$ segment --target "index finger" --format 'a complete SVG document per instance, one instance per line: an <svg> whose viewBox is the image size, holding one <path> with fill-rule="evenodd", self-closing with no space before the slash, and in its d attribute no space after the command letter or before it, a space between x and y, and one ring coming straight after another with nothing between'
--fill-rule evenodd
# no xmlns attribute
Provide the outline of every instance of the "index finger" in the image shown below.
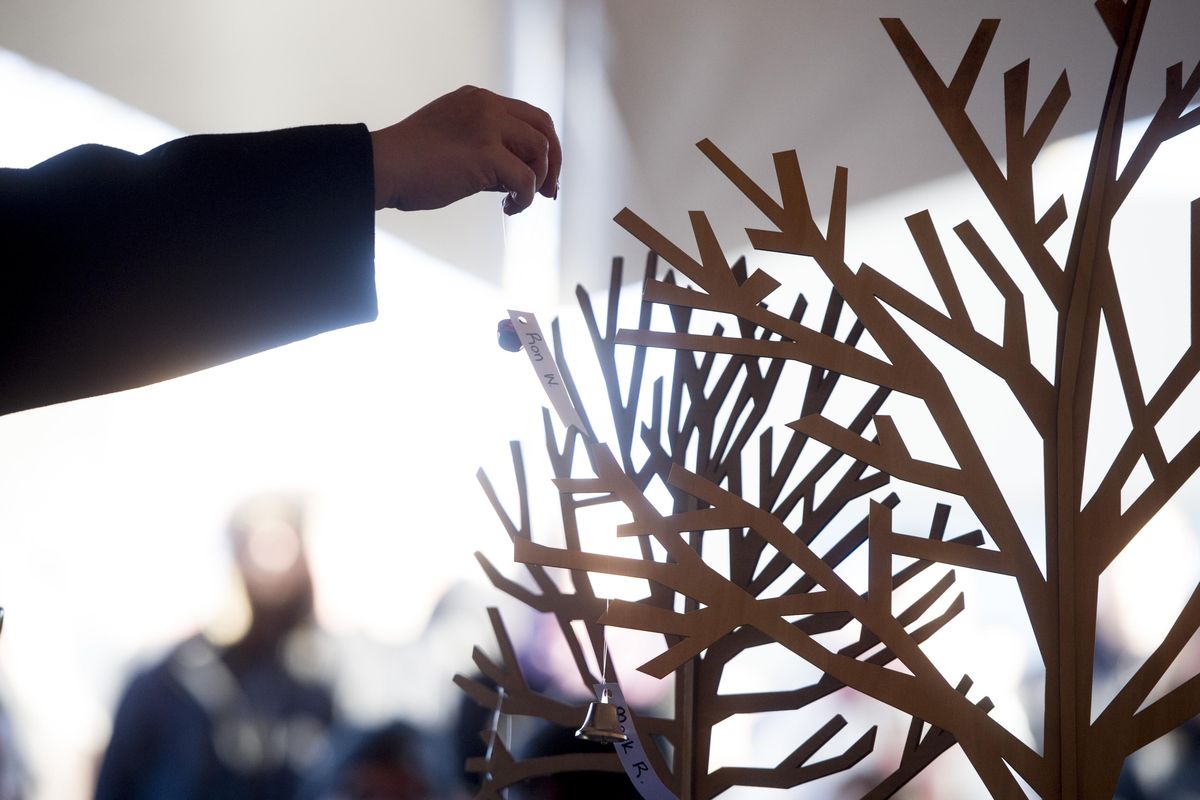
<svg viewBox="0 0 1200 800"><path fill-rule="evenodd" d="M548 143L548 166L545 178L539 188L540 193L547 197L556 197L562 158L561 145L552 119L549 114L537 107L522 101L508 98L508 111L515 117L529 124L545 136Z"/></svg>

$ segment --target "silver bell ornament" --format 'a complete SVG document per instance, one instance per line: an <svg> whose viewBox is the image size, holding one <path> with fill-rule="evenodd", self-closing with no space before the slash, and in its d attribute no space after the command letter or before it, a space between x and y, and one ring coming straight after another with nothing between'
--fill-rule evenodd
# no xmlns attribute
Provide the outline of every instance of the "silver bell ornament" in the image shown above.
<svg viewBox="0 0 1200 800"><path fill-rule="evenodd" d="M577 738L600 743L611 744L627 741L628 737L621 729L619 721L617 708L611 701L611 693L607 688L602 691L601 699L597 702L590 703L586 717L581 727L575 734Z"/></svg>

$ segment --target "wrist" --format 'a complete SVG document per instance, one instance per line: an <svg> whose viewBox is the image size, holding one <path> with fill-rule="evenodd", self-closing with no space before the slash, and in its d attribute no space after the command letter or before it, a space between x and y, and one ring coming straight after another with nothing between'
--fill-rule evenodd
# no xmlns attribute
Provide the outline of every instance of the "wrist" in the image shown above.
<svg viewBox="0 0 1200 800"><path fill-rule="evenodd" d="M384 147L381 137L381 131L371 131L370 136L372 148L372 165L374 209L377 211L387 207L388 194L386 177L383 170L384 159L382 153Z"/></svg>

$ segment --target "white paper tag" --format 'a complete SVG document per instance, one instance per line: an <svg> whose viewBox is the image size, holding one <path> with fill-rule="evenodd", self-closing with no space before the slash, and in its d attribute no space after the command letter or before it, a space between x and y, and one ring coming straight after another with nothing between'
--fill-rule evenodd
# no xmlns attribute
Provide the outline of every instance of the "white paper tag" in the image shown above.
<svg viewBox="0 0 1200 800"><path fill-rule="evenodd" d="M535 316L528 312L515 311L510 309L509 314L516 333L526 353L542 387L559 418L565 426L574 426L581 432L588 436L588 431L571 401L558 368L552 356L550 344L543 335Z"/></svg>
<svg viewBox="0 0 1200 800"><path fill-rule="evenodd" d="M626 741L614 743L614 747L627 776L644 800L677 800L676 796L665 786L653 768L636 730L631 711L625 702L618 683L594 684L597 700L601 699L606 688L617 710L618 723L622 732L628 737Z"/></svg>

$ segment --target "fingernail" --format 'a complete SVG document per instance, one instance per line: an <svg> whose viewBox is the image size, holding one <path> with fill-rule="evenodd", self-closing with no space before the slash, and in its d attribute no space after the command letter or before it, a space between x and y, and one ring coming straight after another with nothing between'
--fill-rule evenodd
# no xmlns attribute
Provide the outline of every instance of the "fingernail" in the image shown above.
<svg viewBox="0 0 1200 800"><path fill-rule="evenodd" d="M557 179L554 187L553 198L557 199L559 193L560 187L560 183Z"/></svg>

